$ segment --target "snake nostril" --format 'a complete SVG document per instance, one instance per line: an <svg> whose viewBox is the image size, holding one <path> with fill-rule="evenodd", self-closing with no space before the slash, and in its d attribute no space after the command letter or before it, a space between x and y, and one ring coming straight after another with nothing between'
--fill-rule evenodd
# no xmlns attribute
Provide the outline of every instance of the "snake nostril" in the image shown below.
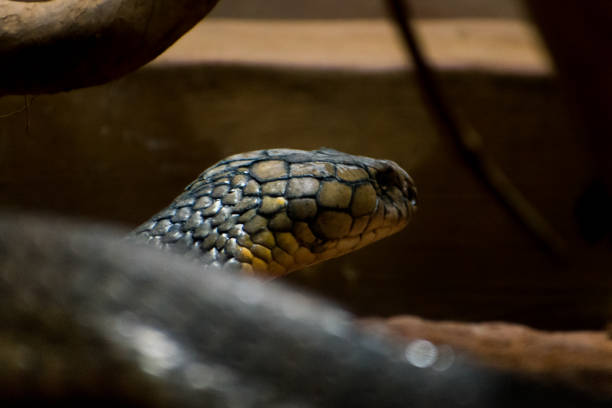
<svg viewBox="0 0 612 408"><path fill-rule="evenodd" d="M407 198L413 206L416 206L417 204L417 192L415 187L414 186L410 186L407 188L406 195Z"/></svg>

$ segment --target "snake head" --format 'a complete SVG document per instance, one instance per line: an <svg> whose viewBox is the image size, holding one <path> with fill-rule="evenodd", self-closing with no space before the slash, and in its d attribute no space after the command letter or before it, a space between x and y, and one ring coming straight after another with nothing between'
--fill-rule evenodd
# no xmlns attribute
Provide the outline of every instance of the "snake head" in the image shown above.
<svg viewBox="0 0 612 408"><path fill-rule="evenodd" d="M288 149L269 149L234 155L217 163L203 173L166 209L136 231L158 246L178 248L195 254L206 264L236 268L261 275L276 276L328 259L344 254L395 233L405 227L416 210L416 188L410 176L395 162L351 155L330 149L307 151Z"/></svg>
<svg viewBox="0 0 612 408"><path fill-rule="evenodd" d="M414 182L407 172L393 161L352 155L325 148L310 153L319 161L306 162L301 165L308 177L318 178L319 188L314 197L316 204L316 214L305 220L316 238L309 247L319 261L341 255L364 246L400 231L406 226L417 209L417 191ZM323 165L327 167L329 176L325 177L318 177L319 169Z"/></svg>

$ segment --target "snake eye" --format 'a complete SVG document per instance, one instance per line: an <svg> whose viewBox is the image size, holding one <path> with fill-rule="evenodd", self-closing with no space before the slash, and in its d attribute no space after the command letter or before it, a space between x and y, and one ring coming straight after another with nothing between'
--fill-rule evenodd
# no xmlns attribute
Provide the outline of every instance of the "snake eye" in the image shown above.
<svg viewBox="0 0 612 408"><path fill-rule="evenodd" d="M387 194L392 194L399 193L412 205L416 207L417 203L417 191L411 178L406 174L399 170L394 166L390 165L379 170L376 174L375 178L381 191L385 192Z"/></svg>
<svg viewBox="0 0 612 408"><path fill-rule="evenodd" d="M386 167L376 173L376 180L379 186L382 190L386 190L391 187L395 186L396 187L401 187L402 183L400 177L394 169L390 167Z"/></svg>

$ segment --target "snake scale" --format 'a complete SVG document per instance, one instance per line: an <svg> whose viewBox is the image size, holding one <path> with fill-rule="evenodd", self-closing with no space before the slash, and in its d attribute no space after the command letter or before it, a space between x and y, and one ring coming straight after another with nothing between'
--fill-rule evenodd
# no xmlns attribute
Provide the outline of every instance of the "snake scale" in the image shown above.
<svg viewBox="0 0 612 408"><path fill-rule="evenodd" d="M289 288L244 275L276 276L356 249L405 227L416 207L416 189L408 174L393 162L349 155L328 149L309 152L277 148L238 155L223 160L200 175L174 202L123 240L119 232L98 226L80 225L63 220L9 215L0 218L0 403L4 406L89 406L222 407L451 407L524 406L541 406L542 400L559 407L604 405L569 392L483 369L458 357L447 364L422 364L411 358L410 348L381 334L358 328L347 313Z"/></svg>

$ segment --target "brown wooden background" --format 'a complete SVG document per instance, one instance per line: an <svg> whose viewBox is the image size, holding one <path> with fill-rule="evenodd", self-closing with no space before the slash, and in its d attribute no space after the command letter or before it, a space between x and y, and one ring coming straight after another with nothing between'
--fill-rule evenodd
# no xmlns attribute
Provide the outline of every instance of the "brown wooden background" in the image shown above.
<svg viewBox="0 0 612 408"><path fill-rule="evenodd" d="M592 179L591 159L584 140L578 137L553 75L486 69L446 69L440 75L451 101L485 137L486 148L524 193L570 243L571 258L568 264L554 263L486 191L446 141L436 134L411 76L398 71L329 70L247 64L223 64L204 62L185 66L154 64L108 85L35 98L29 111L0 118L0 201L4 207L65 214L133 227L170 202L190 180L210 164L234 152L269 147L314 148L323 147L396 160L414 176L420 191L420 210L414 221L403 233L358 252L291 276L284 280L318 292L362 315L417 314L428 318L474 320L510 320L548 328L601 328L612 314L612 285L610 241L588 246L580 235L573 212L576 200ZM0 98L0 113L8 113L23 106L23 96Z"/></svg>

